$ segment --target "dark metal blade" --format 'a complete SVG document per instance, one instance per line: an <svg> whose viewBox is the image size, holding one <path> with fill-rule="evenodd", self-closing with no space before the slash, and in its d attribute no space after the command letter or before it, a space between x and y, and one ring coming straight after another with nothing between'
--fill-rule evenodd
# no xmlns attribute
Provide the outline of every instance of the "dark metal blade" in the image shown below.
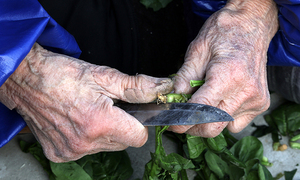
<svg viewBox="0 0 300 180"><path fill-rule="evenodd" d="M176 125L193 125L197 124L217 122L232 121L234 120L229 114L222 110L215 107L210 106L202 104L190 103L178 103L156 104L152 103L148 104L138 104L120 103L114 105L124 110L133 116L141 122L145 126L153 126Z"/></svg>

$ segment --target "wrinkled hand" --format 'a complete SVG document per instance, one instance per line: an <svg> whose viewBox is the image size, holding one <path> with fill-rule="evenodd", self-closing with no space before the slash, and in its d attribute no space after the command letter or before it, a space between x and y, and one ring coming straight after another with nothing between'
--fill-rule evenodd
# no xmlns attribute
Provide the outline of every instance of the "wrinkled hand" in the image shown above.
<svg viewBox="0 0 300 180"><path fill-rule="evenodd" d="M218 135L226 126L230 131L235 133L240 131L248 125L252 119L267 109L270 103L270 99L267 85L266 72L267 52L270 41L275 34L278 28L277 17L277 11L275 3L266 1L264 4L260 0L257 5L253 1L247 4L248 1L244 1L239 4L238 0L228 1L228 3L225 7L211 16L204 25L196 38L190 45L186 55L185 62L177 74L174 86L176 93L193 93L196 89L190 88L189 81L205 79L205 84L195 92L189 102L206 104L217 107L229 113L235 120L229 123L224 122L218 123L211 123L193 126L173 126L168 129L180 133L188 132L188 134L206 137L213 137Z"/></svg>
<svg viewBox="0 0 300 180"><path fill-rule="evenodd" d="M159 79L143 75L129 76L109 67L93 65L77 59L53 53L45 50L36 43L30 52L22 62L18 68L0 88L0 101L11 109L16 108L19 113L23 116L27 124L42 146L45 154L49 159L55 162L61 162L75 160L85 155L103 151L113 151L122 150L130 146L140 147L146 142L148 136L147 129L134 118L122 110L114 106L113 99L118 99L133 103L140 103L149 102L155 100L157 92L166 93L172 90L173 84L171 80L167 79Z"/></svg>

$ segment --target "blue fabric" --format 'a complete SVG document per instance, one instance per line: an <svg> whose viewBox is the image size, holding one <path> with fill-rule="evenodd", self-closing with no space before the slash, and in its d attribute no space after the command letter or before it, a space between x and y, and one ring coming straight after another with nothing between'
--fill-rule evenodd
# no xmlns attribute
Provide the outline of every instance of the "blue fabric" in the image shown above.
<svg viewBox="0 0 300 180"><path fill-rule="evenodd" d="M300 0L273 0L277 3L279 12L279 23L280 27L278 31L272 40L269 47L268 56L269 60L267 65L284 66L300 66Z"/></svg>
<svg viewBox="0 0 300 180"><path fill-rule="evenodd" d="M61 53L75 57L79 57L81 52L73 36L66 31L53 20L42 7L37 0L1 0L0 7L0 82L0 86L4 83L9 76L14 72L20 63L28 53L35 42L37 42L45 48L55 52ZM22 129L25 125L24 120L15 111L11 111L2 104L0 102L0 148L4 145Z"/></svg>
<svg viewBox="0 0 300 180"><path fill-rule="evenodd" d="M268 65L279 66L300 66L300 0L274 0L277 4L279 12L278 13L279 24L280 26L278 31L272 40L269 47L268 52ZM226 1L218 0L192 0L192 9L194 13L198 15L201 19L206 20L209 16L223 7L226 3Z"/></svg>
<svg viewBox="0 0 300 180"><path fill-rule="evenodd" d="M199 16L204 20L208 19L213 13L219 10L223 7L224 7L227 1L221 0L192 0L192 8L193 12Z"/></svg>

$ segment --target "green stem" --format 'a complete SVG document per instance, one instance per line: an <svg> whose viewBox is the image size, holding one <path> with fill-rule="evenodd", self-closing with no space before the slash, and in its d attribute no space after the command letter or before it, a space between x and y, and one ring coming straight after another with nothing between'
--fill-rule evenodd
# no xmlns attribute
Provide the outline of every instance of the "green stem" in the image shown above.
<svg viewBox="0 0 300 180"><path fill-rule="evenodd" d="M291 148L296 149L300 149L300 143L294 142L290 142L290 144Z"/></svg>
<svg viewBox="0 0 300 180"><path fill-rule="evenodd" d="M296 141L300 139L300 134L299 134L295 136L290 139L290 141Z"/></svg>
<svg viewBox="0 0 300 180"><path fill-rule="evenodd" d="M171 93L166 95L167 99L167 103L183 103L187 102L190 99L192 95L190 94L181 94Z"/></svg>
<svg viewBox="0 0 300 180"><path fill-rule="evenodd" d="M205 80L190 80L190 86L193 87L202 86L205 82Z"/></svg>
<svg viewBox="0 0 300 180"><path fill-rule="evenodd" d="M184 169L182 170L181 171L181 180L188 180L188 178L187 173L185 169Z"/></svg>

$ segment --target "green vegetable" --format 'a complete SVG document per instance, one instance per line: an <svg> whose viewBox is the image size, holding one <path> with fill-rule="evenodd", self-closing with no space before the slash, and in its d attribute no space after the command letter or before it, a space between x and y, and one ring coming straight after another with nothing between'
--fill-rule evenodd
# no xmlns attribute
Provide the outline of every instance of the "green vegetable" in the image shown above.
<svg viewBox="0 0 300 180"><path fill-rule="evenodd" d="M91 176L85 172L83 168L76 163L75 162L59 163L55 163L50 161L50 165L51 169L54 174L56 178L54 179L59 180L72 180L77 179L88 180L92 180Z"/></svg>
<svg viewBox="0 0 300 180"><path fill-rule="evenodd" d="M272 166L273 164L269 162L267 157L263 156L261 163L262 165L267 166Z"/></svg>
<svg viewBox="0 0 300 180"><path fill-rule="evenodd" d="M205 153L205 159L210 170L214 172L220 179L225 178L223 177L227 174L229 174L228 164L224 161L216 154L209 150Z"/></svg>
<svg viewBox="0 0 300 180"><path fill-rule="evenodd" d="M298 131L300 130L300 105L295 103L289 102L288 102L281 105L269 114L264 116L266 122L267 122L268 126L262 125L264 126L256 126L255 124L251 125L257 129L251 134L257 137L260 137L270 133L272 134L273 146L273 150L277 151L278 150L284 150L288 147L285 145L281 145L279 141L280 140L279 136L287 136L291 137L290 140L290 146L295 149L300 149L300 147L297 143L293 143L293 141L296 141L300 139L300 135Z"/></svg>
<svg viewBox="0 0 300 180"><path fill-rule="evenodd" d="M284 172L285 180L293 180L293 178L296 173L297 169L295 169L291 171L286 171Z"/></svg>
<svg viewBox="0 0 300 180"><path fill-rule="evenodd" d="M50 180L93 180L117 180L128 179L132 175L133 171L129 157L125 151L113 152L103 152L91 155L84 156L84 157L78 160L65 163L55 163L50 161L44 156L43 151L41 146L38 142L34 143L28 143L24 141L20 141L20 147L23 152L30 153L40 162L44 169L48 174Z"/></svg>
<svg viewBox="0 0 300 180"><path fill-rule="evenodd" d="M190 82L190 86L193 87L202 86L205 82L205 80L191 80Z"/></svg>
<svg viewBox="0 0 300 180"><path fill-rule="evenodd" d="M296 141L300 139L300 134L299 134L295 136L290 139L290 141Z"/></svg>
<svg viewBox="0 0 300 180"><path fill-rule="evenodd" d="M288 102L281 105L270 114L265 116L266 122L271 126L276 126L276 127L280 133L280 134L284 136L291 135L300 128L300 105L295 103L289 102Z"/></svg>
<svg viewBox="0 0 300 180"><path fill-rule="evenodd" d="M144 180L157 179L181 179L180 172L184 171L186 169L190 169L195 167L191 160L189 160L183 157L178 154L174 153L167 155L163 147L162 142L162 135L163 133L169 126L162 127L158 126L155 127L156 132L155 153L151 153L151 155L152 159L146 164L145 168L145 172L143 178ZM181 175L184 175L183 179L187 179L186 174L187 173L181 173Z"/></svg>
<svg viewBox="0 0 300 180"><path fill-rule="evenodd" d="M294 142L290 142L290 144L291 148L296 149L300 149L300 143Z"/></svg>
<svg viewBox="0 0 300 180"><path fill-rule="evenodd" d="M167 103L184 103L188 101L191 97L193 95L189 94L181 94L169 93L171 94L167 94L166 97Z"/></svg>

